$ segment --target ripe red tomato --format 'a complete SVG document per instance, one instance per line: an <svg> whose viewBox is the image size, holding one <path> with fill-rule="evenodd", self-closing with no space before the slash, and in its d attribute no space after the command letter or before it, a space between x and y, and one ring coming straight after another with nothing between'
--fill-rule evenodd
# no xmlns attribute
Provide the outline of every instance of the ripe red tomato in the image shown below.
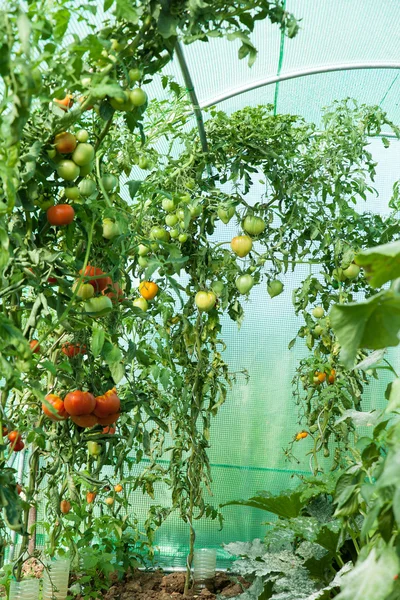
<svg viewBox="0 0 400 600"><path fill-rule="evenodd" d="M62 514L67 514L69 513L71 509L71 505L69 501L63 500L60 503L60 510Z"/></svg>
<svg viewBox="0 0 400 600"><path fill-rule="evenodd" d="M67 344L63 344L62 349L61 349L64 355L65 354L68 358L72 358L80 354L85 354L87 350L87 349L85 345L66 343Z"/></svg>
<svg viewBox="0 0 400 600"><path fill-rule="evenodd" d="M47 211L47 219L50 224L54 226L62 226L70 224L74 220L75 212L71 205L65 204L60 204L50 207Z"/></svg>
<svg viewBox="0 0 400 600"><path fill-rule="evenodd" d="M106 276L104 277L98 277L105 274L100 268L94 267L88 264L83 274L87 277L96 277L96 279L91 279L86 282L89 283L93 286L96 292L101 292L106 289L110 285L111 287L112 283L111 278ZM79 273L82 274L82 270L80 270Z"/></svg>
<svg viewBox="0 0 400 600"><path fill-rule="evenodd" d="M112 423L112 424L103 428L103 434L107 434L114 435L116 431L116 428L112 425L115 425L115 423Z"/></svg>
<svg viewBox="0 0 400 600"><path fill-rule="evenodd" d="M91 393L78 390L67 394L64 400L64 404L66 412L71 416L75 416L88 415L93 412L96 405L96 401L94 397Z"/></svg>
<svg viewBox="0 0 400 600"><path fill-rule="evenodd" d="M51 420L55 421L59 421L67 419L68 415L65 409L64 403L62 399L58 396L54 394L48 394L45 399L54 409L58 414L53 414L50 410L45 403L42 403L42 410Z"/></svg>
<svg viewBox="0 0 400 600"><path fill-rule="evenodd" d="M103 395L96 398L96 406L93 412L98 417L102 418L117 413L120 409L120 400L116 393L116 389L114 388L108 391Z"/></svg>
<svg viewBox="0 0 400 600"><path fill-rule="evenodd" d="M92 414L87 414L85 415L71 416L71 420L77 425L83 428L89 428L94 427L97 423L98 425L98 419Z"/></svg>
<svg viewBox="0 0 400 600"><path fill-rule="evenodd" d="M97 417L97 420L99 424L104 426L111 425L115 425L116 421L120 418L120 413L115 413L104 417ZM115 434L115 428L114 430L113 434L114 432Z"/></svg>
<svg viewBox="0 0 400 600"><path fill-rule="evenodd" d="M21 436L18 431L14 430L15 431L11 431L8 435L8 438L11 443L21 440Z"/></svg>
<svg viewBox="0 0 400 600"><path fill-rule="evenodd" d="M54 141L54 145L57 151L61 154L69 154L71 153L76 149L77 141L75 137L72 133L64 132L56 135Z"/></svg>
<svg viewBox="0 0 400 600"><path fill-rule="evenodd" d="M16 489L19 496L23 490L22 486L18 483L16 485Z"/></svg>
<svg viewBox="0 0 400 600"><path fill-rule="evenodd" d="M40 346L37 340L33 339L29 342L29 343L32 353L37 354L40 352Z"/></svg>
<svg viewBox="0 0 400 600"><path fill-rule="evenodd" d="M101 293L111 299L113 303L117 302L122 302L124 298L124 294L122 290L117 282L115 282L111 284L112 289L110 290L109 291L109 286L104 290Z"/></svg>

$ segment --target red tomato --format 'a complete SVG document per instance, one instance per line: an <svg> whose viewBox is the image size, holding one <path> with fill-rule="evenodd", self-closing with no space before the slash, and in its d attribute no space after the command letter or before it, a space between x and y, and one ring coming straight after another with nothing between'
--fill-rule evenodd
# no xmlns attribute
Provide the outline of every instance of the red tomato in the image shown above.
<svg viewBox="0 0 400 600"><path fill-rule="evenodd" d="M72 358L80 354L85 354L87 350L86 345L74 344L67 343L62 345L62 351L68 358Z"/></svg>
<svg viewBox="0 0 400 600"><path fill-rule="evenodd" d="M54 394L48 394L45 399L53 407L57 414L53 414L50 410L45 403L42 403L42 410L51 420L55 421L59 421L67 419L68 415L65 409L64 403L62 399L58 396Z"/></svg>
<svg viewBox="0 0 400 600"><path fill-rule="evenodd" d="M105 274L100 268L94 267L88 264L85 270L84 275L88 277L92 277L96 276L96 279L86 281L93 286L96 292L101 292L107 288L107 287L112 285L112 281L110 277L104 276L106 277L98 277ZM82 274L82 270L80 270L79 273Z"/></svg>
<svg viewBox="0 0 400 600"><path fill-rule="evenodd" d="M37 340L34 339L29 342L29 343L32 353L36 354L40 352L40 346Z"/></svg>
<svg viewBox="0 0 400 600"><path fill-rule="evenodd" d="M84 414L86 415L71 416L71 420L77 425L83 428L89 428L94 427L97 423L98 425L98 419L92 414Z"/></svg>
<svg viewBox="0 0 400 600"><path fill-rule="evenodd" d="M96 416L101 418L106 417L110 415L118 413L120 409L120 400L117 395L115 387L114 389L108 391L103 395L96 398L96 406L93 412Z"/></svg>
<svg viewBox="0 0 400 600"><path fill-rule="evenodd" d="M21 440L20 440L16 442L12 449L13 449L14 452L18 452L22 450L25 446L24 442Z"/></svg>
<svg viewBox="0 0 400 600"><path fill-rule="evenodd" d="M107 426L103 428L103 434L107 434L114 435L116 431L116 428L112 425L115 425L115 423L113 423L109 426Z"/></svg>
<svg viewBox="0 0 400 600"><path fill-rule="evenodd" d="M49 208L47 211L47 219L50 225L57 226L64 226L70 224L74 220L75 212L71 205L65 204L59 204Z"/></svg>
<svg viewBox="0 0 400 600"><path fill-rule="evenodd" d="M21 485L17 483L16 486L17 492L19 496L23 490Z"/></svg>
<svg viewBox="0 0 400 600"><path fill-rule="evenodd" d="M104 291L103 289L102 294L108 297L112 300L113 303L117 301L121 303L124 298L124 294L122 290L117 282L111 284L112 290L108 291L109 287L109 285Z"/></svg>
<svg viewBox="0 0 400 600"><path fill-rule="evenodd" d="M64 400L64 404L66 412L71 416L75 416L88 415L93 412L96 405L96 401L94 397L91 393L78 390L68 393Z"/></svg>
<svg viewBox="0 0 400 600"><path fill-rule="evenodd" d="M9 433L7 437L11 444L19 442L23 441L22 440L20 433L18 431L14 430Z"/></svg>
<svg viewBox="0 0 400 600"><path fill-rule="evenodd" d="M105 426L110 425L114 425L115 423L119 418L120 414L119 413L115 413L104 417L97 417L97 420L99 424Z"/></svg>

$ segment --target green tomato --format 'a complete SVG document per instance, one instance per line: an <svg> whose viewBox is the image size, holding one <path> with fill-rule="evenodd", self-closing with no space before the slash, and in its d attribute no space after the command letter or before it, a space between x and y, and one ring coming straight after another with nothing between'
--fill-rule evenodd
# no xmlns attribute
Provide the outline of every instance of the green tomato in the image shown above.
<svg viewBox="0 0 400 600"><path fill-rule="evenodd" d="M89 165L94 159L95 152L94 148L91 144L85 143L79 143L74 151L72 155L72 159L77 166L83 167Z"/></svg>
<svg viewBox="0 0 400 600"><path fill-rule="evenodd" d="M80 174L80 170L78 165L74 161L66 159L62 159L58 164L57 169L57 173L59 177L66 181L72 181L76 179Z"/></svg>
<svg viewBox="0 0 400 600"><path fill-rule="evenodd" d="M148 308L148 303L145 298L141 297L139 298L137 298L131 303L135 306L139 308L143 311L146 312Z"/></svg>
<svg viewBox="0 0 400 600"><path fill-rule="evenodd" d="M139 244L138 248L138 252L139 256L144 256L150 253L150 248L147 246L143 244Z"/></svg>
<svg viewBox="0 0 400 600"><path fill-rule="evenodd" d="M97 190L96 184L93 180L89 179L83 179L79 184L78 186L80 193L83 197L88 197L95 193Z"/></svg>
<svg viewBox="0 0 400 600"><path fill-rule="evenodd" d="M143 156L140 156L138 162L138 164L139 168L144 169L148 169L148 168L150 165L150 163L147 157Z"/></svg>
<svg viewBox="0 0 400 600"><path fill-rule="evenodd" d="M149 262L145 256L139 256L138 259L138 263L142 268L146 268L148 266Z"/></svg>
<svg viewBox="0 0 400 600"><path fill-rule="evenodd" d="M57 155L57 151L53 148L49 150L47 150L47 154L49 158L54 159Z"/></svg>
<svg viewBox="0 0 400 600"><path fill-rule="evenodd" d="M153 226L151 229L150 234L150 238L154 240L167 241L168 241L169 237L169 233L164 229L158 226Z"/></svg>
<svg viewBox="0 0 400 600"><path fill-rule="evenodd" d="M175 204L173 200L168 198L164 198L162 201L162 209L169 213L174 212L175 208Z"/></svg>
<svg viewBox="0 0 400 600"><path fill-rule="evenodd" d="M47 210L55 204L54 199L55 198L49 197L45 192L44 194L40 194L38 198L36 198L33 202L34 205L37 206L43 210Z"/></svg>
<svg viewBox="0 0 400 600"><path fill-rule="evenodd" d="M235 213L235 208L234 206L224 205L220 205L218 208L217 213L219 218L224 224L228 224L230 220L231 220Z"/></svg>
<svg viewBox="0 0 400 600"><path fill-rule="evenodd" d="M129 70L129 79L131 83L132 83L136 82L140 80L142 76L141 70L137 68L133 68Z"/></svg>
<svg viewBox="0 0 400 600"><path fill-rule="evenodd" d="M66 197L67 198L71 200L77 200L80 196L80 192L78 187L76 186L72 186L74 187L68 187L64 189L64 193Z"/></svg>
<svg viewBox="0 0 400 600"><path fill-rule="evenodd" d="M317 306L313 308L312 313L313 317L318 319L323 317L325 313L324 308L321 306Z"/></svg>
<svg viewBox="0 0 400 600"><path fill-rule="evenodd" d="M137 87L132 90L129 95L130 100L131 104L135 107L139 107L144 105L147 101L147 95L142 88Z"/></svg>
<svg viewBox="0 0 400 600"><path fill-rule="evenodd" d="M195 297L195 303L197 307L200 312L209 312L215 306L216 300L216 294L212 291L198 291Z"/></svg>
<svg viewBox="0 0 400 600"><path fill-rule="evenodd" d="M121 95L118 96L110 99L110 103L114 110L128 111L132 110L133 105L132 104L129 93L121 90Z"/></svg>
<svg viewBox="0 0 400 600"><path fill-rule="evenodd" d="M178 229L172 229L170 232L170 236L172 239L176 239L178 238L180 234Z"/></svg>
<svg viewBox="0 0 400 600"><path fill-rule="evenodd" d="M252 215L247 215L244 220L243 224L243 228L249 235L255 236L260 235L265 229L266 225L264 220L260 217Z"/></svg>
<svg viewBox="0 0 400 600"><path fill-rule="evenodd" d="M112 50L116 52L120 52L124 49L125 45L126 44L122 43L116 39L112 39L111 42L111 46Z"/></svg>
<svg viewBox="0 0 400 600"><path fill-rule="evenodd" d="M167 226L172 227L174 227L178 222L178 218L176 214L168 214L165 218L165 222Z"/></svg>
<svg viewBox="0 0 400 600"><path fill-rule="evenodd" d="M90 299L85 302L84 306L85 312L93 315L94 316L100 316L104 315L108 313L112 310L113 306L112 301L108 296L101 296L95 297Z"/></svg>
<svg viewBox="0 0 400 600"><path fill-rule="evenodd" d="M193 190L195 187L195 180L190 178L190 179L187 180L185 185L188 189Z"/></svg>
<svg viewBox="0 0 400 600"><path fill-rule="evenodd" d="M185 219L185 213L184 209L181 208L176 211L177 218L178 216L179 221L183 222Z"/></svg>
<svg viewBox="0 0 400 600"><path fill-rule="evenodd" d="M198 217L202 214L202 209L201 205L197 204L195 205L190 205L188 206L191 216L192 219L196 219Z"/></svg>
<svg viewBox="0 0 400 600"><path fill-rule="evenodd" d="M314 329L314 334L319 337L323 332L323 327L319 325L317 325Z"/></svg>
<svg viewBox="0 0 400 600"><path fill-rule="evenodd" d="M249 293L254 284L254 280L252 276L248 274L245 274L238 277L235 282L236 287L238 290L240 294L245 295Z"/></svg>
<svg viewBox="0 0 400 600"><path fill-rule="evenodd" d="M188 236L189 237L187 233L181 233L178 238L180 243L184 243L188 240Z"/></svg>
<svg viewBox="0 0 400 600"><path fill-rule="evenodd" d="M339 282L342 282L346 280L346 276L344 273L343 269L339 268L335 268L332 273L332 277L335 278L333 279Z"/></svg>
<svg viewBox="0 0 400 600"><path fill-rule="evenodd" d="M282 282L278 280L273 280L267 284L267 291L271 298L273 298L279 295L283 292L284 287Z"/></svg>
<svg viewBox="0 0 400 600"><path fill-rule="evenodd" d="M347 268L343 270L343 273L346 278L350 280L357 278L360 272L360 267L352 262Z"/></svg>
<svg viewBox="0 0 400 600"><path fill-rule="evenodd" d="M87 130L83 129L80 129L75 135L76 138L78 142L85 143L87 142L89 138L89 134Z"/></svg>
<svg viewBox="0 0 400 600"><path fill-rule="evenodd" d="M92 172L94 167L94 161L93 161L89 163L89 164L82 167L80 167L80 176L83 177L84 177Z"/></svg>
<svg viewBox="0 0 400 600"><path fill-rule="evenodd" d="M98 443L93 441L89 441L88 443L87 441L88 452L90 456L96 457L100 455L102 450L101 445Z"/></svg>
<svg viewBox="0 0 400 600"><path fill-rule="evenodd" d="M91 299L94 295L94 287L89 283L79 283L77 280L73 285L71 290L75 293L76 290L76 296L81 299L86 300Z"/></svg>
<svg viewBox="0 0 400 600"><path fill-rule="evenodd" d="M113 191L117 184L117 179L114 175L110 174L104 174L101 179L102 184L106 192L110 192Z"/></svg>
<svg viewBox="0 0 400 600"><path fill-rule="evenodd" d="M109 240L113 239L121 234L121 230L119 224L113 221L112 219L107 218L103 220L103 237Z"/></svg>
<svg viewBox="0 0 400 600"><path fill-rule="evenodd" d="M220 296L222 293L224 289L224 285L223 281L217 280L212 283L211 286L212 291L218 296Z"/></svg>
<svg viewBox="0 0 400 600"><path fill-rule="evenodd" d="M182 194L181 193L179 200L184 204L189 204L191 202L191 198L190 194L186 193Z"/></svg>

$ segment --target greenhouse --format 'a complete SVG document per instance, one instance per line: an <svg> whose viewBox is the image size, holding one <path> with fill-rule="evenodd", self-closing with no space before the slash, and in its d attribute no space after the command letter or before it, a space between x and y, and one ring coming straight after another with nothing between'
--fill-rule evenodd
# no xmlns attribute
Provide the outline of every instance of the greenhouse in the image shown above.
<svg viewBox="0 0 400 600"><path fill-rule="evenodd" d="M238 3L217 0L0 0L0 587L0 595L11 600L184 600L190 598L257 600L400 600L400 251L400 77L400 3L394 0L244 0Z"/></svg>

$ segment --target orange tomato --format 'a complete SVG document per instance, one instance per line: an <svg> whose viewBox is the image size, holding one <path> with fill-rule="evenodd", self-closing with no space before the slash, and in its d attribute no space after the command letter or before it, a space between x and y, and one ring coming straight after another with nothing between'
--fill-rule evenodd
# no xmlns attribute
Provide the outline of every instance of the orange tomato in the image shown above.
<svg viewBox="0 0 400 600"><path fill-rule="evenodd" d="M68 393L64 400L65 409L69 415L75 416L88 415L93 412L96 405L96 401L94 397L91 393L78 390Z"/></svg>
<svg viewBox="0 0 400 600"><path fill-rule="evenodd" d="M74 102L73 97L72 95L68 94L64 98L60 100L58 99L54 99L54 101L62 110L66 111L70 108L71 108Z"/></svg>
<svg viewBox="0 0 400 600"><path fill-rule="evenodd" d="M19 496L23 490L21 485L18 482L16 485L16 489Z"/></svg>
<svg viewBox="0 0 400 600"><path fill-rule="evenodd" d="M71 416L71 420L77 425L83 428L89 428L94 427L97 423L98 425L98 420L95 415L91 414L85 414L87 415L83 415Z"/></svg>
<svg viewBox="0 0 400 600"><path fill-rule="evenodd" d="M159 288L157 284L153 282L149 281L144 281L140 283L139 287L139 291L142 296L143 297L147 300L152 300L157 294L159 290Z"/></svg>
<svg viewBox="0 0 400 600"><path fill-rule="evenodd" d="M118 396L114 387L113 389L108 391L103 395L96 398L96 405L94 411L93 411L96 416L101 418L106 417L113 414L118 413L120 406L120 400Z"/></svg>
<svg viewBox="0 0 400 600"><path fill-rule="evenodd" d="M123 486L120 484L118 484L114 486L114 488L115 492L119 493L120 492L123 490Z"/></svg>
<svg viewBox="0 0 400 600"><path fill-rule="evenodd" d="M62 514L67 514L69 513L71 509L71 505L69 501L63 500L60 503L60 510Z"/></svg>
<svg viewBox="0 0 400 600"><path fill-rule="evenodd" d="M298 441L307 437L308 437L308 433L304 431L303 431L301 432L300 432L296 435L295 440Z"/></svg>
<svg viewBox="0 0 400 600"><path fill-rule="evenodd" d="M113 413L113 414L103 417L97 417L97 420L99 424L105 426L110 425L114 425L117 420L119 419L120 415L119 413ZM114 432L115 434L115 429Z"/></svg>
<svg viewBox="0 0 400 600"><path fill-rule="evenodd" d="M40 352L40 346L38 341L34 339L32 339L29 343L32 353L36 354Z"/></svg>
<svg viewBox="0 0 400 600"><path fill-rule="evenodd" d="M315 374L315 376L320 383L323 383L326 379L326 373L324 372L316 371Z"/></svg>
<svg viewBox="0 0 400 600"><path fill-rule="evenodd" d="M332 369L328 378L328 380L329 384L333 384L335 381L336 377L336 373L335 369Z"/></svg>
<svg viewBox="0 0 400 600"><path fill-rule="evenodd" d="M45 403L42 403L42 410L51 420L55 421L59 421L67 419L68 415L65 409L64 403L62 399L58 396L54 394L50 394L46 396L46 400L57 412L57 414L53 414L50 410Z"/></svg>
<svg viewBox="0 0 400 600"><path fill-rule="evenodd" d="M86 496L86 500L88 504L89 504L93 503L96 497L96 493L94 492L87 492Z"/></svg>
<svg viewBox="0 0 400 600"><path fill-rule="evenodd" d="M19 442L22 440L20 433L18 431L14 430L14 431L9 432L7 437L11 444Z"/></svg>

